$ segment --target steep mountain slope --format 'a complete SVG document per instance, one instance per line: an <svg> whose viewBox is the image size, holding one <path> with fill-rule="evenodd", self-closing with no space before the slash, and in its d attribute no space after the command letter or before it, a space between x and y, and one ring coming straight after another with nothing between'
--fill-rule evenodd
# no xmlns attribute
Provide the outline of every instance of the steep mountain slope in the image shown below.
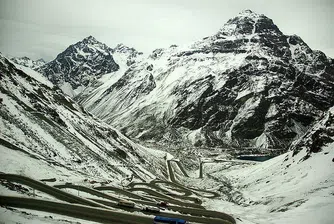
<svg viewBox="0 0 334 224"><path fill-rule="evenodd" d="M12 60L10 61L12 61L17 64L20 65L33 69L36 69L41 66L45 64L46 63L43 59L39 59L36 61L33 60L27 57L14 57L10 59Z"/></svg>
<svg viewBox="0 0 334 224"><path fill-rule="evenodd" d="M264 162L251 166L246 166L242 168L225 169L220 166L211 167L209 175L213 178L229 184L220 184L222 191L231 192L230 196L230 200L235 200L239 202L239 206L230 202L219 200L206 202L206 207L211 209L228 211L236 216L239 216L243 223L258 223L268 223L272 224L289 223L333 223L334 219L332 212L334 208L334 174L332 171L334 167L334 143L323 146L321 152L313 153L307 160L303 160L308 153L306 149L302 149L299 153L293 156L293 151ZM205 178L203 182L208 181Z"/></svg>
<svg viewBox="0 0 334 224"><path fill-rule="evenodd" d="M130 136L145 140L163 143L184 143L199 146L249 146L265 148L285 148L294 140L302 136L315 119L334 104L334 61L321 52L312 50L300 37L284 35L269 17L246 10L228 21L217 34L205 38L189 46L183 47L172 46L167 49L157 49L148 58L131 66L118 80L106 81L103 89L93 90L90 94L77 99L81 104L96 116L117 127Z"/></svg>
<svg viewBox="0 0 334 224"><path fill-rule="evenodd" d="M107 88L114 83L123 76L126 70L131 66L136 63L140 62L144 57L142 52L139 52L133 48L128 47L123 44L118 44L113 50L113 57L115 61L119 66L119 70L104 75L98 79L91 80L85 89L76 96L75 95L74 99L85 99L90 98L91 100L96 99L104 92L106 88Z"/></svg>
<svg viewBox="0 0 334 224"><path fill-rule="evenodd" d="M303 160L306 160L311 157L312 154L317 153L323 151L323 148L331 146L334 150L334 107L331 107L327 112L322 115L320 120L315 123L313 127L308 130L302 137L293 143L290 147L290 151L293 151L293 156L297 155L299 152L304 150L305 154L306 154Z"/></svg>
<svg viewBox="0 0 334 224"><path fill-rule="evenodd" d="M52 61L37 69L37 71L45 75L53 83L61 88L66 93L71 96L75 96L79 93L88 85L90 81L100 77L105 74L119 70L119 65L114 60L113 55L113 50L106 45L98 41L94 37L90 36L68 47L65 51L61 53Z"/></svg>
<svg viewBox="0 0 334 224"><path fill-rule="evenodd" d="M334 166L334 107L331 107L296 143L291 146L288 152L264 162L245 163L245 164L224 162L216 163L211 163L203 167L204 177L200 181L198 178L198 171L188 174L197 178L185 178L180 175L178 176L185 185L194 186L207 189L220 191L223 196L224 200L214 199L205 201L204 206L209 209L227 212L234 215L239 222L248 224L257 223L277 224L284 223L305 223L309 224L316 223L334 223L334 217L332 213L334 207L334 174L333 170Z"/></svg>
<svg viewBox="0 0 334 224"><path fill-rule="evenodd" d="M63 94L61 90L47 80L40 74L26 68L25 73L0 54L0 89L1 93L0 110L0 128L1 172L6 172L26 175L36 179L57 177L57 181L82 181L86 179L93 179L99 181L113 181L117 184L129 175L133 175L136 180L148 180L153 178L157 175L162 177L164 170L164 162L163 158L166 154L161 152L148 149L134 143L118 131L106 124L96 120L67 96Z"/></svg>

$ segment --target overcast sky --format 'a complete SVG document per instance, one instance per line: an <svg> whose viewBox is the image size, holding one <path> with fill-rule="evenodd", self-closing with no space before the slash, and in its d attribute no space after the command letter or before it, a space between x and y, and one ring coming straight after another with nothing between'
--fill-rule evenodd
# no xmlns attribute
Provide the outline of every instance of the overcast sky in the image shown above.
<svg viewBox="0 0 334 224"><path fill-rule="evenodd" d="M258 13L264 14L273 20L284 34L298 34L313 49L320 50L334 59L334 43L333 39L334 29L334 0L277 0L273 1L265 0L136 0L94 0L90 1L74 0L0 0L0 52L10 56L27 56L33 59L43 58L50 61L70 45L90 35L112 47L120 43L133 47L140 51L149 52L157 48L167 47L173 44L187 44L215 33L231 18L235 16L244 9L250 9Z"/></svg>

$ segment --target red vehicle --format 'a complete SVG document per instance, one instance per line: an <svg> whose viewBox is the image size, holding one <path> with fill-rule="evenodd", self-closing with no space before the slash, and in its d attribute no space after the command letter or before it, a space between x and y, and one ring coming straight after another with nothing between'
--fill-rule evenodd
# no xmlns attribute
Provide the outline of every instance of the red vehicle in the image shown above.
<svg viewBox="0 0 334 224"><path fill-rule="evenodd" d="M167 207L168 205L168 203L164 201L160 201L162 202L157 203L157 205L163 207Z"/></svg>

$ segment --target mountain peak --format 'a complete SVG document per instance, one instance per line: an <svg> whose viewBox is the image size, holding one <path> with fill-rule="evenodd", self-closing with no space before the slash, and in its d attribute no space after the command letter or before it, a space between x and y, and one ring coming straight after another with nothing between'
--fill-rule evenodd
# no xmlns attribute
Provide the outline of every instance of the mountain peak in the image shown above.
<svg viewBox="0 0 334 224"><path fill-rule="evenodd" d="M46 64L37 70L47 76L52 83L59 86L64 92L71 96L75 96L93 80L100 77L105 74L119 70L119 65L114 60L113 55L113 49L109 47L105 44L98 41L92 36L88 36L82 40L69 46L65 51L57 55L56 59Z"/></svg>
<svg viewBox="0 0 334 224"><path fill-rule="evenodd" d="M119 45L118 43L114 49L116 50L117 49L127 49L131 48L127 46L122 43L119 43Z"/></svg>
<svg viewBox="0 0 334 224"><path fill-rule="evenodd" d="M47 63L43 58L38 59L36 62L39 62L44 64Z"/></svg>
<svg viewBox="0 0 334 224"><path fill-rule="evenodd" d="M258 17L262 14L259 14L249 9L247 9L242 11L237 15L240 16L254 17Z"/></svg>
<svg viewBox="0 0 334 224"><path fill-rule="evenodd" d="M118 44L114 49L113 48L114 52L125 53L132 53L137 52L136 49L127 46L122 43Z"/></svg>
<svg viewBox="0 0 334 224"><path fill-rule="evenodd" d="M262 14L259 14L251 10L248 9L243 11L233 18L229 19L225 25L223 26L219 32L219 34L224 36L243 35L249 35L257 33L271 33L282 34L278 27L274 24L273 20L269 18Z"/></svg>
<svg viewBox="0 0 334 224"><path fill-rule="evenodd" d="M253 11L249 9L246 9L241 12L242 13L255 13Z"/></svg>
<svg viewBox="0 0 334 224"><path fill-rule="evenodd" d="M94 37L93 36L89 36L76 43L71 45L63 52L56 57L63 57L64 54L68 56L75 54L79 54L83 56L84 57L89 57L89 55L92 55L99 51L100 53L106 55L112 54L113 50L105 44L99 41Z"/></svg>
<svg viewBox="0 0 334 224"><path fill-rule="evenodd" d="M94 37L90 35L90 36L87 37L82 40L84 42L94 42L94 43L98 42L95 37Z"/></svg>

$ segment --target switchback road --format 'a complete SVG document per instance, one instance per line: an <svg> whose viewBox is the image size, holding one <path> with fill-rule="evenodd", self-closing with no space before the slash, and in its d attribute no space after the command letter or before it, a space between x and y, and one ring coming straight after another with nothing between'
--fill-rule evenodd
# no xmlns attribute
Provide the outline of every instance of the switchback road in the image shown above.
<svg viewBox="0 0 334 224"><path fill-rule="evenodd" d="M1 196L0 200L0 204L8 206L25 208L56 213L89 220L103 222L126 223L152 223L153 217L136 215L127 212L142 212L144 215L151 214L140 210L147 205L152 206L156 206L156 202L144 196L135 194L129 191L132 189L124 190L113 187L109 187L113 191L127 196L136 203L136 208L131 208L121 207L117 204L119 198L101 192L88 187L68 184L62 185L56 185L56 187L49 186L39 181L34 180L30 178L14 174L6 174L0 173L0 179L23 184L53 196L60 200L72 203L82 204L76 205L65 203L47 201L33 198L9 197ZM169 200L172 204L167 207L170 210L180 212L183 214L177 214L166 211L162 211L158 214L169 217L178 217L193 222L199 223L222 224L234 224L235 220L227 214L219 212L206 210L194 203L186 203L181 200L173 199L177 197L171 197L160 192L145 188L142 189L134 188L134 191L140 190L161 200ZM69 188L82 191L108 200L95 199L97 198L88 199L76 196L65 192L56 188ZM179 190L182 189L182 185L177 184ZM156 181L155 183L163 184L163 181ZM176 183L166 182L172 186ZM115 211L115 209L122 210L126 212ZM95 212L100 215L89 214ZM124 222L125 214L127 222ZM112 214L112 217L108 217ZM181 195L180 197L185 197Z"/></svg>

